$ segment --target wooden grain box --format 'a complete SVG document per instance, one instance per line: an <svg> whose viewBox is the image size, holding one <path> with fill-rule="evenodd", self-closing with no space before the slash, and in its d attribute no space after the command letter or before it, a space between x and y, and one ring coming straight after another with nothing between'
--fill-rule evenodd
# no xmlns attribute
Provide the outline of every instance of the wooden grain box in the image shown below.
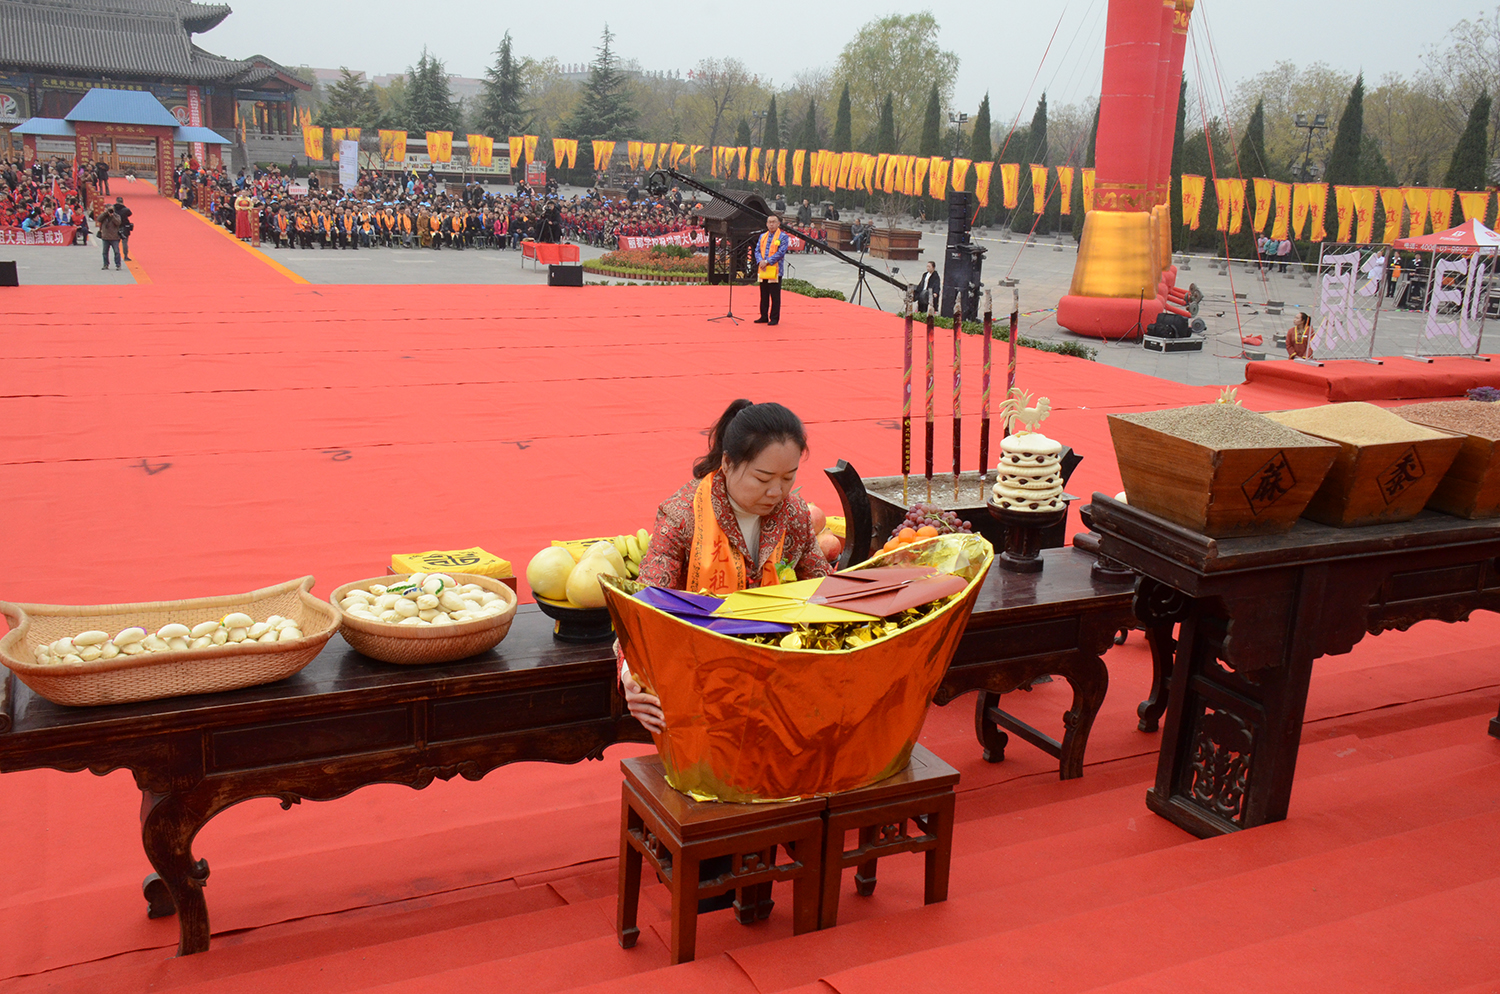
<svg viewBox="0 0 1500 994"><path fill-rule="evenodd" d="M1427 502L1427 507L1468 519L1490 518L1500 514L1500 440L1466 433L1457 455ZM1394 412L1424 426L1447 431L1451 429L1425 423L1419 417L1407 415L1398 409Z"/></svg>
<svg viewBox="0 0 1500 994"><path fill-rule="evenodd" d="M1335 443L1316 441L1306 445L1215 449L1112 414L1108 419L1122 480L1130 504L1211 537L1223 537L1281 533L1291 530L1340 451Z"/></svg>
<svg viewBox="0 0 1500 994"><path fill-rule="evenodd" d="M1309 503L1303 515L1315 521L1341 528L1409 520L1422 511L1462 447L1465 436L1433 428L1444 433L1443 438L1358 445L1331 439L1341 449L1317 493ZM1317 434L1298 428L1308 434Z"/></svg>

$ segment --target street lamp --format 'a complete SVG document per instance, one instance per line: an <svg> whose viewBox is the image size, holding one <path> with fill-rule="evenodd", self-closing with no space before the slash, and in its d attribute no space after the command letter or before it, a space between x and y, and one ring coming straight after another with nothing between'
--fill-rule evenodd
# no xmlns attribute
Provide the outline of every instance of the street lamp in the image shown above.
<svg viewBox="0 0 1500 994"><path fill-rule="evenodd" d="M756 143L758 145L763 145L765 137L763 133L764 124L767 113L765 110L754 110L751 115L755 132L759 137Z"/></svg>
<svg viewBox="0 0 1500 994"><path fill-rule="evenodd" d="M1326 113L1316 113L1309 122L1308 113L1298 112L1295 119L1295 127L1307 130L1308 134L1304 159L1301 170L1300 181L1305 182L1311 181L1310 162L1311 143L1315 131L1328 129Z"/></svg>
<svg viewBox="0 0 1500 994"><path fill-rule="evenodd" d="M963 152L962 146L963 138L963 125L967 123L970 119L968 113L949 113L948 117L951 125L954 125L957 137L955 141L954 156L961 156Z"/></svg>

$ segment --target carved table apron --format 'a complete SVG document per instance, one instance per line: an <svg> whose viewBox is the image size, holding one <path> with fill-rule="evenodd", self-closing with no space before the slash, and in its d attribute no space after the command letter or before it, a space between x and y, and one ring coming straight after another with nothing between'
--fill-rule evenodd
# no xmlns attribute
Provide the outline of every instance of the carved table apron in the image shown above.
<svg viewBox="0 0 1500 994"><path fill-rule="evenodd" d="M1406 523L1342 529L1302 520L1287 534L1215 540L1095 493L1092 511L1102 553L1142 573L1140 601L1153 603L1153 619L1181 621L1156 781L1146 797L1149 808L1203 838L1286 818L1313 661L1321 655L1346 653L1367 634L1406 628L1421 620L1462 621L1475 609L1500 610L1500 521L1468 521L1429 511Z"/></svg>
<svg viewBox="0 0 1500 994"><path fill-rule="evenodd" d="M273 684L234 692L94 708L51 705L6 673L0 691L0 772L46 767L68 771L130 769L142 790L142 845L155 871L143 884L151 916L179 915L179 955L200 952L209 947L210 929L203 889L209 874L207 861L192 857L193 838L216 813L253 797L278 797L286 808L303 799L328 801L375 782L401 783L420 789L438 778L478 780L495 767L518 761L574 762L600 757L610 744L651 740L623 706L611 643L569 644L553 640L551 623L532 605L521 605L507 639L488 653L455 664L405 667L377 663L355 652L337 635L302 673ZM1129 622L1131 585L1090 579L1091 557L1067 548L1045 551L1046 570L1027 575L991 570L952 666L936 696L940 704L977 689L979 737L989 759L1003 758L1004 735L996 721L1059 758L1061 777L1080 776L1088 732L1109 682L1100 657L1115 629ZM1065 675L1075 689L1061 744L998 710L998 696L1050 673Z"/></svg>

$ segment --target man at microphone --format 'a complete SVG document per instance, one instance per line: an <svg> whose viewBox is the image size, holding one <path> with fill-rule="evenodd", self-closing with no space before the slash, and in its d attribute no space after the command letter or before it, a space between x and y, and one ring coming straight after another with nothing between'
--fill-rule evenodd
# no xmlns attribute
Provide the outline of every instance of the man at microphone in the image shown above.
<svg viewBox="0 0 1500 994"><path fill-rule="evenodd" d="M766 231L760 235L755 244L755 261L757 265L760 290L760 317L754 322L777 326L780 314L780 284L781 270L788 246L787 238L780 230L779 217L773 213L766 216Z"/></svg>

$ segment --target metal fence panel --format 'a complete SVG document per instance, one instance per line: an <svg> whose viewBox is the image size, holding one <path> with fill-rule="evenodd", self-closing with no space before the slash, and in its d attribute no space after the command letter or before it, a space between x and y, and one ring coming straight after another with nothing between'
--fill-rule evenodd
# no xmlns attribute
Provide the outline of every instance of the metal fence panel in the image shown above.
<svg viewBox="0 0 1500 994"><path fill-rule="evenodd" d="M1321 247L1317 280L1317 300L1313 318L1312 357L1319 360L1332 359L1368 358L1374 354L1376 325L1386 294L1390 264L1389 247L1384 245L1326 244Z"/></svg>

